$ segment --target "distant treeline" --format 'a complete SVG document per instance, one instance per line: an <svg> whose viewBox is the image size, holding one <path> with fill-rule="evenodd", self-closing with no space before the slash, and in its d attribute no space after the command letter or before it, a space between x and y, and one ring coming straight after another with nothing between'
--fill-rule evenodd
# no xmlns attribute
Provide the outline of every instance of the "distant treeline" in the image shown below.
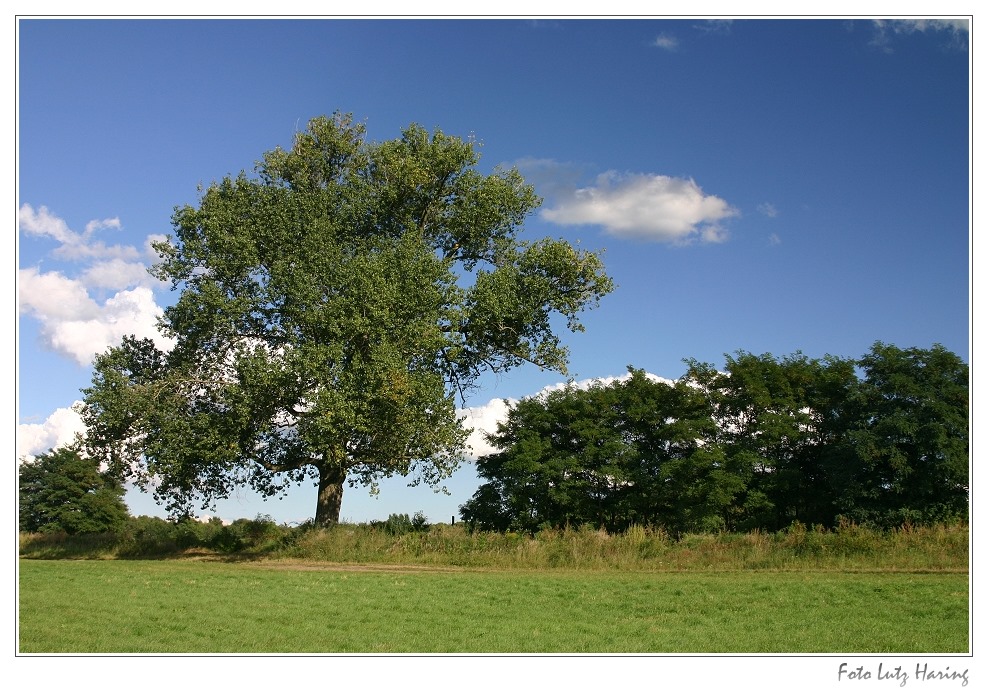
<svg viewBox="0 0 988 697"><path fill-rule="evenodd" d="M673 384L652 379L633 367L629 379L579 388L572 386L519 401L488 441L500 451L478 459L478 473L486 481L460 509L464 521L475 529L528 532L551 528L592 526L614 532L641 525L677 533L719 531L783 530L797 522L811 527L855 523L883 527L968 521L969 368L959 357L938 344L929 349L902 349L878 342L859 360L828 356L816 360L799 353L780 358L743 352L727 357L724 369L689 359L687 373Z"/></svg>

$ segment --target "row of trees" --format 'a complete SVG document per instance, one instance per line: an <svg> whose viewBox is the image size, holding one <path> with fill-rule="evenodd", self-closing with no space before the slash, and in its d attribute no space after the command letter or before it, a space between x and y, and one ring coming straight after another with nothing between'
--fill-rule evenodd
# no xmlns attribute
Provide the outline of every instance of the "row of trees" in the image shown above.
<svg viewBox="0 0 988 697"><path fill-rule="evenodd" d="M533 531L545 526L592 525L618 531L634 524L660 526L672 532L727 530L777 530L794 523L831 526L841 519L884 526L968 518L968 365L938 344L927 350L876 343L861 360L830 357L814 360L800 353L781 358L741 352L727 358L724 368L689 360L687 373L674 383L653 380L635 368L626 380L579 389L574 386L523 400L510 409L507 419L488 440L500 451L478 459L478 474L487 481L461 509L463 520L481 529Z"/></svg>
<svg viewBox="0 0 988 697"><path fill-rule="evenodd" d="M620 531L634 524L661 527L671 532L784 528L794 522L830 526L842 519L882 526L968 519L968 366L938 344L928 350L899 348L878 343L860 361L838 358L810 359L799 353L783 358L743 353L728 358L724 370L692 360L682 380L657 381L635 368L626 380L550 392L518 402L489 440L500 452L479 459L478 473L487 481L460 510L465 523L480 529L534 531L541 528L588 525ZM83 456L77 443L20 463L19 514L21 531L88 533L118 530L129 518L120 483L94 459Z"/></svg>

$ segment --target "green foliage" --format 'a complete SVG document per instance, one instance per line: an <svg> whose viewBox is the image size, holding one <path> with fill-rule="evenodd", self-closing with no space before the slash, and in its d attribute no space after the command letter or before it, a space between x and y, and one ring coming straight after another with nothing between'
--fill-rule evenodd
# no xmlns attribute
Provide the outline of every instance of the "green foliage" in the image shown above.
<svg viewBox="0 0 988 697"><path fill-rule="evenodd" d="M969 372L967 364L938 344L929 349L902 349L877 342L860 362L866 376L847 407L845 418L845 436L835 458L840 487L839 499L848 516L854 520L888 526L968 519L969 491Z"/></svg>
<svg viewBox="0 0 988 697"><path fill-rule="evenodd" d="M205 554L213 553L255 556L278 551L290 545L309 528L302 526L295 528L277 524L268 516L259 515L253 519L238 519L227 525L217 517L204 521L188 518L172 521L150 516L139 516L128 519L112 533L82 533L71 535L60 532L22 536L20 552L23 557L36 558L155 558L179 556L186 553Z"/></svg>
<svg viewBox="0 0 988 697"><path fill-rule="evenodd" d="M69 535L63 532L49 533L29 533L21 531L19 535L19 556L23 559L112 559L121 556L123 532L115 532Z"/></svg>
<svg viewBox="0 0 988 697"><path fill-rule="evenodd" d="M179 207L173 216L174 236L156 246L163 260L152 272L182 291L177 303L164 311L163 328L177 343L168 354L132 337L96 359L93 386L84 391L88 449L115 473L151 490L176 515L188 515L194 505L226 497L236 485L250 485L265 496L278 495L291 485L315 476L319 490L315 521L322 526L337 522L345 481L374 487L381 477L412 474L435 489L458 466L467 434L455 412L455 395L467 393L484 371L501 372L527 362L565 372L568 355L551 324L560 316L572 330L580 330L579 314L613 288L598 257L560 240L523 240L517 233L540 201L515 169L480 174L475 143L411 125L396 140L370 144L348 114L313 119L288 151L278 148L263 155L254 176L227 177L203 189L198 206Z"/></svg>
<svg viewBox="0 0 988 697"><path fill-rule="evenodd" d="M285 531L269 516L258 515L253 519L237 519L229 525L219 527L211 537L205 540L203 546L216 551L227 553L237 553L247 551L254 553L269 551L280 546L285 536Z"/></svg>
<svg viewBox="0 0 988 697"><path fill-rule="evenodd" d="M526 531L584 525L615 531L634 525L660 527L675 535L720 531L784 530L794 525L834 527L842 519L884 527L968 520L968 367L943 347L904 350L878 343L860 361L838 358L811 359L800 353L781 358L740 352L727 358L723 370L691 360L686 375L673 385L653 381L633 367L628 380L549 392L517 403L489 441L499 452L478 459L478 475L487 480L460 509L464 521L477 530Z"/></svg>
<svg viewBox="0 0 988 697"><path fill-rule="evenodd" d="M478 459L478 474L488 480L460 510L465 522L478 529L535 531L547 527L585 526L618 530L634 525L658 526L674 531L720 528L719 509L737 486L737 481L717 469L718 446L707 444L715 429L702 394L683 382L673 385L653 381L634 368L628 381L607 384L599 383L582 390L572 386L524 400L510 408L508 418L488 440L500 451Z"/></svg>
<svg viewBox="0 0 988 697"><path fill-rule="evenodd" d="M116 481L101 471L98 461L82 456L78 446L64 446L33 458L22 460L19 467L19 525L22 532L64 532L70 534L100 533L120 529L128 518L128 510L123 500L124 490Z"/></svg>
<svg viewBox="0 0 988 697"><path fill-rule="evenodd" d="M734 356L727 356L723 371L690 360L687 377L706 392L718 427L716 437L724 452L724 469L734 474L742 484L725 510L725 525L732 530L781 529L795 521L832 524L838 512L833 480L824 469L827 453L841 435L839 417L857 386L854 361L830 356L820 359L811 359L799 352L782 358L739 352Z"/></svg>
<svg viewBox="0 0 988 697"><path fill-rule="evenodd" d="M407 513L403 514L390 514L387 520L383 522L377 521L372 521L371 526L382 529L388 534L394 536L398 536L409 533L427 531L429 528L427 517L420 511L411 516Z"/></svg>
<svg viewBox="0 0 988 697"><path fill-rule="evenodd" d="M141 558L166 556L175 554L184 549L185 545L194 546L198 543L198 535L191 541L188 527L155 517L142 515L129 520L121 535L119 550L118 554L122 557Z"/></svg>

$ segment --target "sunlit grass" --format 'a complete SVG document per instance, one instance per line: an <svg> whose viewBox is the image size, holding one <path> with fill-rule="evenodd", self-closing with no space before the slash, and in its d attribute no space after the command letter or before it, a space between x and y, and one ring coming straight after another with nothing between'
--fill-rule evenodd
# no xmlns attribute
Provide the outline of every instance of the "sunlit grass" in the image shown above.
<svg viewBox="0 0 988 697"><path fill-rule="evenodd" d="M968 651L968 577L962 574L791 571L787 572L671 573L568 571L453 571L387 572L249 564L181 561L20 561L20 651L27 653L856 653L947 653Z"/></svg>

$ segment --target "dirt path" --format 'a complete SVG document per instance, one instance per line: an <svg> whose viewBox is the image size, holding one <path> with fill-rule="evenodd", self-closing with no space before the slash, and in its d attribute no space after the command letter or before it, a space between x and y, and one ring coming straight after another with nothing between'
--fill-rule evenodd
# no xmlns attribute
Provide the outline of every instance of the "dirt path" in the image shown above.
<svg viewBox="0 0 988 697"><path fill-rule="evenodd" d="M355 573L366 572L393 573L464 573L480 571L491 571L487 569L470 569L455 567L399 564L340 563L334 562L291 560L260 560L243 563L255 568L267 568L279 570L351 572Z"/></svg>

